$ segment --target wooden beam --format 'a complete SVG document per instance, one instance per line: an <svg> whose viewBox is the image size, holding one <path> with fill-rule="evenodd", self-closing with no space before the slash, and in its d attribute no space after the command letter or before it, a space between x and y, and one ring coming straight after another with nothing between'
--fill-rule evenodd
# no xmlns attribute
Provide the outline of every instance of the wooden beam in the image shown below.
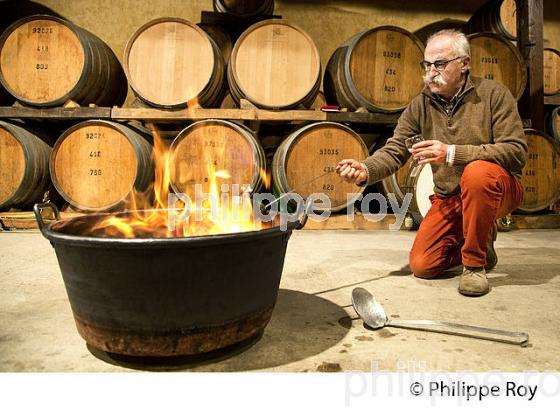
<svg viewBox="0 0 560 410"><path fill-rule="evenodd" d="M531 120L531 127L544 132L544 101L543 78L543 0L516 0L517 12L517 26L518 40L517 44L520 51L525 60L527 72L527 85L523 95L519 102L519 110L522 118L527 118Z"/></svg>
<svg viewBox="0 0 560 410"><path fill-rule="evenodd" d="M326 113L320 111L306 110L290 110L276 111L256 109L208 109L202 108L175 110L163 110L152 108L114 108L112 111L112 118L117 120L134 119L141 120L164 121L192 120L211 119L255 120L272 121L322 121L326 120Z"/></svg>
<svg viewBox="0 0 560 410"><path fill-rule="evenodd" d="M83 119L102 118L107 119L111 118L111 108L107 107L65 107L43 108L19 107L0 107L0 118L17 118L40 119Z"/></svg>
<svg viewBox="0 0 560 410"><path fill-rule="evenodd" d="M556 95L546 96L544 98L544 103L550 105L560 105L560 94Z"/></svg>
<svg viewBox="0 0 560 410"><path fill-rule="evenodd" d="M388 113L375 113L345 112L327 112L327 120L330 121L341 122L364 123L392 125L396 124L401 113L390 114Z"/></svg>
<svg viewBox="0 0 560 410"><path fill-rule="evenodd" d="M371 124L393 125L397 123L400 113L393 114L362 112L325 112L317 110L267 110L250 107L238 109L211 109L203 108L181 109L161 109L146 107L111 108L107 107L65 107L43 108L21 107L0 107L0 118L49 119L76 119L80 120L97 119L131 120L167 122L189 121L207 119L241 120L254 121L280 122L293 121L328 121Z"/></svg>

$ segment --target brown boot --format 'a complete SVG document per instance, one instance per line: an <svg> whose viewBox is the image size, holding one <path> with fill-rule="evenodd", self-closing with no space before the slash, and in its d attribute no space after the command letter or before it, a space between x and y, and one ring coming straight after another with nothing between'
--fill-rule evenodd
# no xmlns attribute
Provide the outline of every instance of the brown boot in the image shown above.
<svg viewBox="0 0 560 410"><path fill-rule="evenodd" d="M485 270L483 267L474 269L465 267L460 279L458 290L461 294L468 296L480 296L484 295L489 292L489 285Z"/></svg>
<svg viewBox="0 0 560 410"><path fill-rule="evenodd" d="M488 271L492 270L496 265L498 261L497 254L494 247L494 243L496 240L498 231L496 222L494 222L492 228L489 239L488 238L486 261L485 270Z"/></svg>

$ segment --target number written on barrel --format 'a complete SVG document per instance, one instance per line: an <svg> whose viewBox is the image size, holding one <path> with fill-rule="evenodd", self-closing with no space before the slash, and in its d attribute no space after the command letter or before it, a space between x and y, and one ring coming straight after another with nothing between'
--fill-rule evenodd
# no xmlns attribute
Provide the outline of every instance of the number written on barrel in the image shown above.
<svg viewBox="0 0 560 410"><path fill-rule="evenodd" d="M323 190L326 191L334 191L335 189L335 185L333 184L323 184Z"/></svg>
<svg viewBox="0 0 560 410"><path fill-rule="evenodd" d="M49 51L48 46L49 45L38 45L36 50L39 52L47 52Z"/></svg>
<svg viewBox="0 0 560 410"><path fill-rule="evenodd" d="M89 153L89 157L92 158L97 158L101 157L101 151L92 151Z"/></svg>
<svg viewBox="0 0 560 410"><path fill-rule="evenodd" d="M101 139L105 138L104 133L94 132L89 132L85 134L86 138L86 139L91 140L97 139Z"/></svg>
<svg viewBox="0 0 560 410"><path fill-rule="evenodd" d="M323 173L334 173L335 171L335 167L330 166L326 166L323 170Z"/></svg>
<svg viewBox="0 0 560 410"><path fill-rule="evenodd" d="M36 65L36 69L39 70L44 70L48 69L48 64L44 63L37 63Z"/></svg>
<svg viewBox="0 0 560 410"><path fill-rule="evenodd" d="M320 148L319 153L321 155L339 155L339 150L334 148Z"/></svg>
<svg viewBox="0 0 560 410"><path fill-rule="evenodd" d="M393 58L400 59L401 57L401 53L397 51L383 51L383 57L389 58Z"/></svg>
<svg viewBox="0 0 560 410"><path fill-rule="evenodd" d="M32 33L41 34L52 34L53 32L53 28L51 27L33 27L32 29Z"/></svg>
<svg viewBox="0 0 560 410"><path fill-rule="evenodd" d="M101 176L102 174L102 170L100 169L91 169L89 170L90 172L90 176Z"/></svg>
<svg viewBox="0 0 560 410"><path fill-rule="evenodd" d="M221 141L217 141L210 140L206 141L205 141L204 145L208 147L215 148L221 148L225 147L225 142Z"/></svg>
<svg viewBox="0 0 560 410"><path fill-rule="evenodd" d="M484 56L482 57L481 58L481 63L494 64L498 64L499 62L498 58L496 57L488 56Z"/></svg>

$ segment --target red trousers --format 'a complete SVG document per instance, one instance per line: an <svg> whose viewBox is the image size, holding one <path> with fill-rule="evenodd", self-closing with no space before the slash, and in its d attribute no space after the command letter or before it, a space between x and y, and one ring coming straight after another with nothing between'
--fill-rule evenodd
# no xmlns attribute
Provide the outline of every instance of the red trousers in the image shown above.
<svg viewBox="0 0 560 410"><path fill-rule="evenodd" d="M418 277L427 278L434 277L448 269L462 264L471 267L480 267L486 264L487 243L495 220L506 215L518 207L522 200L523 190L521 181L497 164L479 160L466 165L461 180L461 192L453 197L441 198L434 195L430 197L432 205L419 227L409 258L411 271Z"/></svg>

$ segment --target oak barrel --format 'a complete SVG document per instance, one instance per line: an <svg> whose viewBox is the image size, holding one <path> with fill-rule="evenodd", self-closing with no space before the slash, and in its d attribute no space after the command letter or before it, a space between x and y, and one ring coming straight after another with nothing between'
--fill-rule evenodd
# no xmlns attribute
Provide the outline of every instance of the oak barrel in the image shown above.
<svg viewBox="0 0 560 410"><path fill-rule="evenodd" d="M560 106L548 106L545 112L545 124L547 132L560 144Z"/></svg>
<svg viewBox="0 0 560 410"><path fill-rule="evenodd" d="M490 0L477 10L471 17L465 26L466 33L489 32L493 32L501 35L510 40L517 40L517 17L515 0Z"/></svg>
<svg viewBox="0 0 560 410"><path fill-rule="evenodd" d="M0 209L21 208L27 208L38 202L42 202L45 192L52 189L49 174L48 162L51 148L45 141L23 125L4 121L0 121Z"/></svg>
<svg viewBox="0 0 560 410"><path fill-rule="evenodd" d="M368 156L368 150L361 137L347 126L332 122L319 122L310 124L300 128L288 135L278 148L273 158L272 165L272 177L275 193L282 194L293 190L304 199L314 193L321 193L326 195L331 201L330 211L336 211L344 209L357 198L358 194L362 193L365 187L359 187L354 184L344 182L335 171L336 166L340 160L351 158L362 160Z"/></svg>
<svg viewBox="0 0 560 410"><path fill-rule="evenodd" d="M90 120L73 125L61 135L54 146L49 163L51 176L54 184L61 196L76 209L88 211L103 211L121 206L133 190L144 191L154 179L154 168L152 158L152 146L149 140L150 136L142 130L124 124L102 120Z"/></svg>
<svg viewBox="0 0 560 410"><path fill-rule="evenodd" d="M419 64L423 57L424 48L421 42L411 33L399 27L387 26L382 26L357 34L338 48L331 57L326 68L323 86L326 99L329 104L336 104L353 110L364 107L371 111L392 112L402 111L412 99L421 92L424 85L422 79L423 72Z"/></svg>
<svg viewBox="0 0 560 410"><path fill-rule="evenodd" d="M137 97L152 106L166 108L183 108L189 106L213 107L221 101L223 92L225 64L221 53L216 44L206 32L191 22L178 18L158 18L145 24L136 31L129 40L125 48L124 67L130 85Z"/></svg>
<svg viewBox="0 0 560 410"><path fill-rule="evenodd" d="M234 15L240 17L251 17L261 15L271 15L274 10L274 0L213 0L213 7L215 11Z"/></svg>
<svg viewBox="0 0 560 410"><path fill-rule="evenodd" d="M545 209L554 202L558 196L560 187L558 163L559 151L557 142L551 137L539 131L531 129L525 129L525 133L528 145L528 154L526 164L522 171L523 196L523 200L517 210L528 213L535 212Z"/></svg>
<svg viewBox="0 0 560 410"><path fill-rule="evenodd" d="M476 33L468 36L471 49L471 73L475 76L493 80L499 82L508 88L516 100L520 99L526 86L527 78L527 73L523 59L519 51L510 41L499 35L494 33Z"/></svg>
<svg viewBox="0 0 560 410"><path fill-rule="evenodd" d="M558 50L550 48L545 48L543 54L544 52L543 65L543 77L544 95L554 95L560 93L560 53Z"/></svg>
<svg viewBox="0 0 560 410"><path fill-rule="evenodd" d="M312 104L319 89L321 81L321 66L319 53L311 37L300 28L282 20L265 20L251 26L241 34L233 49L227 70L228 81L232 95L236 100L245 99L251 102L257 107L269 109L283 109L294 108L300 105L308 107Z"/></svg>
<svg viewBox="0 0 560 410"><path fill-rule="evenodd" d="M25 104L37 106L59 106L70 100L82 105L95 104L101 106L121 105L127 97L127 83L123 70L118 60L110 48L101 40L93 34L64 19L46 15L37 15L20 19L11 25L0 37L0 81L9 93Z"/></svg>
<svg viewBox="0 0 560 410"><path fill-rule="evenodd" d="M253 133L249 128L231 121L210 119L196 122L182 130L173 141L170 148L170 181L172 188L175 192L188 195L194 204L196 184L201 184L202 194L209 194L211 181L210 174L216 171L226 171L231 178L217 178L218 191L221 195L221 185L226 184L231 187L229 192L233 192L233 185L237 184L241 195L242 185L249 185L254 193L262 187L262 177L266 168L265 155L261 146Z"/></svg>

